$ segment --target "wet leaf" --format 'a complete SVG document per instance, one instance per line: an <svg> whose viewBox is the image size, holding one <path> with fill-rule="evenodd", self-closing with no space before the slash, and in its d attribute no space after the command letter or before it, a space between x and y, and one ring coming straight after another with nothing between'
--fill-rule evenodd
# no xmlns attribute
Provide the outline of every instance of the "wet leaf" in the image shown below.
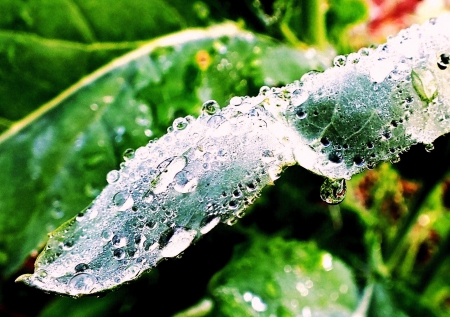
<svg viewBox="0 0 450 317"><path fill-rule="evenodd" d="M298 65L298 75L310 68L324 68L323 63L317 59L310 59L293 49L279 45L267 38L255 36L228 24L205 30L189 31L157 40L103 68L79 83L19 123L1 137L0 158L3 169L1 176L0 204L3 211L0 216L2 240L0 244L4 274L9 274L14 271L27 255L44 241L45 234L83 209L99 192L106 183L105 176L108 171L118 167L123 152L128 148L135 148L146 143L150 136L161 135L176 115L199 112L203 101L214 98L222 103L230 98L230 93L249 94L269 77L281 82L296 79L297 73L292 72L288 77L277 68L262 68L259 61L267 50L278 50L293 58L292 63Z"/></svg>
<svg viewBox="0 0 450 317"><path fill-rule="evenodd" d="M312 243L306 243L295 241L288 241L280 238L253 239L251 244L242 245L236 250L232 259L228 265L214 276L209 286L209 290L214 302L214 316L294 316L298 315L315 316L351 316L358 303L357 289L351 272L344 263L330 254L319 249Z"/></svg>

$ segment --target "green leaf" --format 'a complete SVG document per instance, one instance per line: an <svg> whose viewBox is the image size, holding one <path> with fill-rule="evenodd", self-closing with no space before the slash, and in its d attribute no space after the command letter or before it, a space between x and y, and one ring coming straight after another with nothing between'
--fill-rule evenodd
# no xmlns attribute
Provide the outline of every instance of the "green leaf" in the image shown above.
<svg viewBox="0 0 450 317"><path fill-rule="evenodd" d="M252 240L250 245L242 245L237 249L228 265L214 276L209 286L209 292L214 302L213 316L294 316L298 315L317 316L351 316L357 305L358 299L357 290L351 272L345 264L330 254L319 249L315 244L295 241L287 241L281 238L259 238Z"/></svg>
<svg viewBox="0 0 450 317"><path fill-rule="evenodd" d="M280 83L293 80L310 68L324 68L323 62L305 56L303 52L278 44L269 39L240 30L231 23L206 30L193 30L156 40L103 68L80 82L51 102L45 105L1 136L0 159L3 169L1 176L0 205L2 211L0 218L2 240L0 244L3 274L11 274L31 251L43 243L46 234L84 208L100 191L105 184L105 173L119 165L121 153L129 147L134 148L146 143L149 135L160 135L176 115L199 112L202 101L213 98L221 102L229 100L231 91L241 94L254 93L253 89L262 85L267 77ZM291 59L294 71L287 74L275 66L262 68L261 62L266 52L277 51Z"/></svg>
<svg viewBox="0 0 450 317"><path fill-rule="evenodd" d="M117 1L99 0L90 1L41 0L25 1L5 0L0 3L0 89L0 117L13 121L18 120L74 83L83 76L88 74L112 59L140 46L146 40L190 26L205 25L196 13L194 6L172 1L155 0L150 2L145 0L131 1Z"/></svg>

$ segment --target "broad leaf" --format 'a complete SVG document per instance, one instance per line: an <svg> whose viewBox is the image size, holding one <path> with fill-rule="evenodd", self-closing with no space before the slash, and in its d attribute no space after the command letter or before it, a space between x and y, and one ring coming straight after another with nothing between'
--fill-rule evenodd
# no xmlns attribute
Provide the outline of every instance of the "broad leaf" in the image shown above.
<svg viewBox="0 0 450 317"><path fill-rule="evenodd" d="M314 244L294 241L287 241L281 238L257 238L249 245L241 245L236 251L230 263L213 277L209 286L209 291L214 303L213 316L292 316L303 315L310 316L351 316L357 305L358 297L356 286L351 272L344 263L330 254L319 249Z"/></svg>
<svg viewBox="0 0 450 317"><path fill-rule="evenodd" d="M161 134L176 115L199 112L202 101L213 98L221 102L228 101L231 93L250 94L267 79L272 83L283 83L293 80L310 68L323 68L324 64L317 58L306 57L303 52L280 45L267 38L256 36L240 30L230 23L207 30L188 31L157 40L101 69L25 119L1 136L0 159L2 166L0 200L1 264L5 275L14 271L27 255L44 241L46 233L52 230L84 208L99 192L106 183L105 176L108 171L118 167L123 151L130 147L135 148L146 143L149 136ZM275 55L283 57L278 68L275 62L266 58ZM283 65L290 59L292 66L287 72Z"/></svg>

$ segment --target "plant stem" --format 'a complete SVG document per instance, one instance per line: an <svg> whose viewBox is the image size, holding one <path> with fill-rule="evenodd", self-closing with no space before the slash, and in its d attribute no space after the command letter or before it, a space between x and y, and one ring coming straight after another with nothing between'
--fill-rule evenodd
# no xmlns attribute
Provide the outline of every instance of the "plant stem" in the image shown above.
<svg viewBox="0 0 450 317"><path fill-rule="evenodd" d="M323 0L310 0L301 2L302 8L302 14L303 24L306 28L302 32L305 37L305 43L316 46L321 49L325 48L327 42L326 37L326 33L325 16L327 7L327 3Z"/></svg>

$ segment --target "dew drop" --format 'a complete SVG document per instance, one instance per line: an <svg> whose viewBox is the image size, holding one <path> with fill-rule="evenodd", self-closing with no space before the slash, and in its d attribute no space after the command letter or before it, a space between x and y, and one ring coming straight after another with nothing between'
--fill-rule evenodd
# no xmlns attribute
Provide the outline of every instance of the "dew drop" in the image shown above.
<svg viewBox="0 0 450 317"><path fill-rule="evenodd" d="M120 177L120 175L119 171L115 170L112 170L107 174L106 179L109 184L110 184L114 183L118 181Z"/></svg>
<svg viewBox="0 0 450 317"><path fill-rule="evenodd" d="M330 161L337 164L342 163L343 159L342 153L340 152L331 152L328 157Z"/></svg>
<svg viewBox="0 0 450 317"><path fill-rule="evenodd" d="M262 86L259 91L259 94L263 96L265 96L270 90L271 89L267 86Z"/></svg>
<svg viewBox="0 0 450 317"><path fill-rule="evenodd" d="M201 234L205 234L212 230L214 227L218 225L221 219L219 216L208 216L201 221L200 226L200 232Z"/></svg>
<svg viewBox="0 0 450 317"><path fill-rule="evenodd" d="M168 258L177 256L182 252L188 247L190 246L197 234L197 230L190 230L183 228L176 228L165 245L161 250L161 256Z"/></svg>
<svg viewBox="0 0 450 317"><path fill-rule="evenodd" d="M115 249L113 252L113 256L116 260L120 260L124 259L125 255L125 251L122 249Z"/></svg>
<svg viewBox="0 0 450 317"><path fill-rule="evenodd" d="M425 144L425 148L426 152L430 153L433 149L434 151L434 146L431 142L430 144Z"/></svg>
<svg viewBox="0 0 450 317"><path fill-rule="evenodd" d="M127 241L126 237L121 237L117 235L114 235L111 240L112 245L117 248L120 247L125 246L127 242Z"/></svg>
<svg viewBox="0 0 450 317"><path fill-rule="evenodd" d="M187 193L195 191L197 187L198 183L198 179L194 177L188 172L184 170L181 171L175 175L174 180L174 189L179 192L182 193Z"/></svg>
<svg viewBox="0 0 450 317"><path fill-rule="evenodd" d="M188 121L184 118L178 118L176 119L175 119L172 125L174 130L180 131L185 129L188 125Z"/></svg>
<svg viewBox="0 0 450 317"><path fill-rule="evenodd" d="M346 64L346 59L347 59L346 57L342 55L339 55L335 57L333 61L334 66L339 67L345 66Z"/></svg>
<svg viewBox="0 0 450 317"><path fill-rule="evenodd" d="M71 250L73 247L75 243L73 239L67 239L67 240L63 242L63 250Z"/></svg>
<svg viewBox="0 0 450 317"><path fill-rule="evenodd" d="M450 55L448 54L441 54L437 63L438 68L441 70L445 70L448 66L450 63Z"/></svg>
<svg viewBox="0 0 450 317"><path fill-rule="evenodd" d="M135 152L133 149L129 148L130 149L126 149L123 154L123 157L125 161L128 161L134 158Z"/></svg>
<svg viewBox="0 0 450 317"><path fill-rule="evenodd" d="M242 104L242 97L236 96L234 97L232 97L229 104L231 105L229 106L238 106Z"/></svg>
<svg viewBox="0 0 450 317"><path fill-rule="evenodd" d="M321 144L325 147L328 147L330 144L330 140L326 137L324 137L320 139Z"/></svg>
<svg viewBox="0 0 450 317"><path fill-rule="evenodd" d="M162 171L154 185L153 192L155 194L159 194L165 191L169 185L174 179L175 175L181 171L187 164L187 158L183 156L179 156L170 161L166 168L162 167ZM164 163L164 165L167 160L160 164Z"/></svg>
<svg viewBox="0 0 450 317"><path fill-rule="evenodd" d="M360 156L355 156L353 161L356 166L363 166L365 161L363 160L365 159Z"/></svg>
<svg viewBox="0 0 450 317"><path fill-rule="evenodd" d="M296 115L298 119L302 119L306 118L307 114L305 110L301 107L300 107L296 109Z"/></svg>
<svg viewBox="0 0 450 317"><path fill-rule="evenodd" d="M70 280L68 284L69 289L69 293L72 295L77 295L85 293L90 293L94 288L97 283L97 279L91 274L87 273L80 273L75 275L70 279Z"/></svg>
<svg viewBox="0 0 450 317"><path fill-rule="evenodd" d="M111 240L113 236L113 232L107 229L105 229L101 234L102 240L103 238L106 242L107 241Z"/></svg>
<svg viewBox="0 0 450 317"><path fill-rule="evenodd" d="M134 203L133 199L128 192L122 191L117 193L113 196L113 202L116 207L118 207L117 211L124 211L132 207Z"/></svg>
<svg viewBox="0 0 450 317"><path fill-rule="evenodd" d="M202 107L202 111L207 114L210 115L212 115L216 113L220 110L220 108L218 104L215 100L210 100L203 103Z"/></svg>
<svg viewBox="0 0 450 317"><path fill-rule="evenodd" d="M89 267L88 265L84 263L79 263L81 264L77 264L75 267L75 272L80 273L78 272L82 272L90 268Z"/></svg>
<svg viewBox="0 0 450 317"><path fill-rule="evenodd" d="M336 180L326 178L320 189L320 195L321 199L327 203L332 205L341 203L344 200L346 192L346 183L344 179L340 179Z"/></svg>

